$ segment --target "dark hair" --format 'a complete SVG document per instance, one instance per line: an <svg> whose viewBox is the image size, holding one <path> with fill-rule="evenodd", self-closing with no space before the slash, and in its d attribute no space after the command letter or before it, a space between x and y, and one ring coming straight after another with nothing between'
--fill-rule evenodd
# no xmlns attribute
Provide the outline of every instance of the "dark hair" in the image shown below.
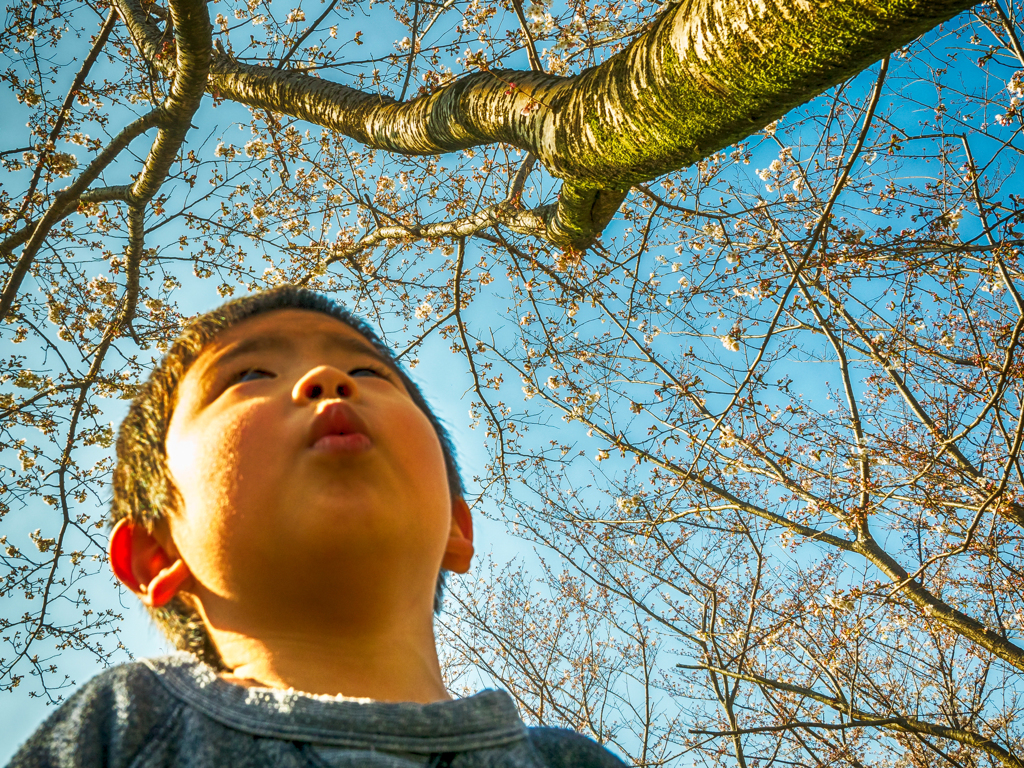
<svg viewBox="0 0 1024 768"><path fill-rule="evenodd" d="M449 490L453 498L463 496L463 488L451 439L428 405L419 389L401 368L392 351L381 341L368 324L328 297L305 288L288 285L231 301L193 320L168 350L135 397L119 430L116 448L117 461L113 474L113 496L110 515L112 525L124 518L151 528L179 504L180 498L166 465L166 437L177 400L177 390L186 373L209 343L220 333L245 320L267 312L283 309L303 309L327 314L357 331L373 344L399 376L417 407L426 415L440 442L444 456ZM148 608L154 619L178 649L191 652L216 669L225 669L224 664L195 606L184 595L178 595L163 607ZM439 573L435 594L435 612L440 610L445 574Z"/></svg>

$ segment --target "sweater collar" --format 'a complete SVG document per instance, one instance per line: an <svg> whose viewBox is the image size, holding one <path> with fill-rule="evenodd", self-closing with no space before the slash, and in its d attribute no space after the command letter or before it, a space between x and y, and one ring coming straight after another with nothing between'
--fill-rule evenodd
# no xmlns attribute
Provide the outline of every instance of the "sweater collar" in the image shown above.
<svg viewBox="0 0 1024 768"><path fill-rule="evenodd" d="M226 726L254 735L360 749L392 750L421 754L458 752L504 746L526 738L527 731L510 696L503 691L487 690L467 698L429 704L364 701L267 688L248 688L225 681L210 667L189 654L180 653L144 661L169 692L208 717Z"/></svg>

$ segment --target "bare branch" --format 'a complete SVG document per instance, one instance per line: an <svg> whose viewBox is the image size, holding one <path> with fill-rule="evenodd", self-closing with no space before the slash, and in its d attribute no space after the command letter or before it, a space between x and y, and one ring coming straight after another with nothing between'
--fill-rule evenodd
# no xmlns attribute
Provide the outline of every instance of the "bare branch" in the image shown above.
<svg viewBox="0 0 1024 768"><path fill-rule="evenodd" d="M7 316L23 281L40 247L54 225L77 208L78 200L86 189L133 139L157 125L162 117L162 113L158 108L135 120L121 131L90 164L72 185L57 194L46 213L31 230L31 234L24 238L27 228L12 236L0 246L0 253L6 257L12 247L27 241L20 258L9 277L0 297L0 321Z"/></svg>
<svg viewBox="0 0 1024 768"><path fill-rule="evenodd" d="M871 723L875 727L885 727L898 731L939 737L970 745L990 754L1003 764L1012 768L1022 768L1024 762L1007 749L980 734L965 729L949 727L906 716L878 716L850 707L840 699L805 687L748 673L738 673L716 667L676 664L679 669L702 669L709 672L810 698L831 708L842 714L852 713L853 718L863 724Z"/></svg>

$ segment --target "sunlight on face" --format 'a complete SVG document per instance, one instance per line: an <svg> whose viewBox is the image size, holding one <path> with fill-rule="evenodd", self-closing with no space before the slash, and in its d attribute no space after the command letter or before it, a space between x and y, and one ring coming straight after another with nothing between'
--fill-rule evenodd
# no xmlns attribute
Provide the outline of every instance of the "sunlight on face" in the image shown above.
<svg viewBox="0 0 1024 768"><path fill-rule="evenodd" d="M174 543L203 590L228 601L243 601L257 593L299 610L306 597L332 588L378 590L400 583L432 594L451 519L451 507L441 443L426 416L411 399L396 373L361 334L334 318L313 311L287 309L257 316L229 329L210 344L184 378L167 439L167 462L184 503L169 519Z"/></svg>

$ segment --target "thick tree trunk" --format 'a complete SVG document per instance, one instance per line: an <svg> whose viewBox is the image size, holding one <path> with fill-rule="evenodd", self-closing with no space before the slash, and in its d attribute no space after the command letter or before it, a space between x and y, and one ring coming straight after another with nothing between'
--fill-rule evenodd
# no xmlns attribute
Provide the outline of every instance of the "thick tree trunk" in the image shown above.
<svg viewBox="0 0 1024 768"><path fill-rule="evenodd" d="M601 65L570 78L509 70L475 73L429 95L402 104L297 73L234 64L223 58L214 68L209 85L223 97L295 116L345 134L372 147L408 154L440 153L501 141L534 153L554 176L609 188L631 186L687 165L750 134L970 6L972 0L826 0L813 3L799 0L687 0L674 4L625 50ZM523 114L532 97L537 106Z"/></svg>
<svg viewBox="0 0 1024 768"><path fill-rule="evenodd" d="M623 52L578 76L564 78L531 71L496 70L473 73L428 95L402 103L300 73L240 64L223 54L216 56L207 88L221 97L300 118L341 133L368 146L404 154L437 154L500 141L533 153L552 174L572 183L573 193L559 207L577 206L549 217L549 235L569 246L600 233L617 197L633 186L690 164L743 138L975 3L969 0L685 0L673 4ZM157 28L148 26L137 0L118 0L136 40L148 58L159 66Z"/></svg>

